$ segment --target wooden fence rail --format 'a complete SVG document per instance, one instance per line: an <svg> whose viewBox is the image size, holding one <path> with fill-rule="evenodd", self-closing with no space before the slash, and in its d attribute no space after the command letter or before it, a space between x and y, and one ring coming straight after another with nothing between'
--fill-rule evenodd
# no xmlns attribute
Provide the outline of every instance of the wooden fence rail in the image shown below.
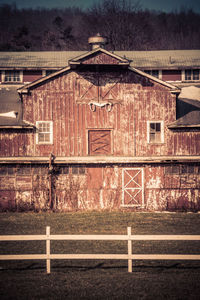
<svg viewBox="0 0 200 300"><path fill-rule="evenodd" d="M46 265L47 273L50 273L50 261L54 259L60 260L61 259L92 259L96 260L99 259L103 260L107 259L114 260L128 260L128 272L132 272L132 261L135 260L200 260L200 255L170 254L132 254L132 241L140 241L138 240L153 241L157 240L164 241L170 241L168 240L179 241L187 240L189 241L200 240L200 235L131 235L131 227L127 227L127 235L50 235L50 226L46 226L46 235L5 235L0 236L0 241L31 241L46 240L46 254L36 254L4 255L0 255L0 260L46 260ZM99 240L110 241L119 240L128 242L128 254L51 254L50 249L50 240Z"/></svg>

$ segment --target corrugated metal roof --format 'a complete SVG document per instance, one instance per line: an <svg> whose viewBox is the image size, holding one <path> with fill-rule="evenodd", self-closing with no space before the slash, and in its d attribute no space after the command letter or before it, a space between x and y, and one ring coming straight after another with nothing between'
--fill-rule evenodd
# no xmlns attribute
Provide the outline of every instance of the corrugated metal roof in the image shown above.
<svg viewBox="0 0 200 300"><path fill-rule="evenodd" d="M113 53L124 58L131 60L130 66L143 69L161 69L165 68L170 69L175 69L183 67L188 68L192 67L195 68L200 68L200 50L162 50L160 51L114 51ZM38 69L59 69L67 66L69 60L70 60L86 53L85 51L42 51L38 52L0 52L0 68L3 69L16 68L23 69L27 68Z"/></svg>
<svg viewBox="0 0 200 300"><path fill-rule="evenodd" d="M200 125L200 110L195 110L188 113L182 117L177 120L173 123L168 126L169 128L173 128L188 127L199 127Z"/></svg>
<svg viewBox="0 0 200 300"><path fill-rule="evenodd" d="M12 86L8 85L4 87L0 86L0 113L7 113L12 111L16 113L16 117L10 117L0 116L0 127L3 126L12 126L10 127L16 126L20 127L21 126L27 126L27 125L22 119L22 106L17 89L20 86Z"/></svg>

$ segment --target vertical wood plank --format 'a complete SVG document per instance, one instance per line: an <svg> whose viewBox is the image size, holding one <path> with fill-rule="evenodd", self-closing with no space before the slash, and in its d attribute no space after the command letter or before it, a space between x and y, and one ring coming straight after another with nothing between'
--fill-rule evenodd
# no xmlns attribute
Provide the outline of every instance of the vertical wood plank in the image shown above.
<svg viewBox="0 0 200 300"><path fill-rule="evenodd" d="M47 254L46 264L47 274L50 274L50 228L48 225L46 228L46 256Z"/></svg>
<svg viewBox="0 0 200 300"><path fill-rule="evenodd" d="M130 272L132 272L132 261L131 257L132 253L132 248L131 233L131 227L127 227L128 243L128 258L129 256L128 261L128 272L132 273Z"/></svg>

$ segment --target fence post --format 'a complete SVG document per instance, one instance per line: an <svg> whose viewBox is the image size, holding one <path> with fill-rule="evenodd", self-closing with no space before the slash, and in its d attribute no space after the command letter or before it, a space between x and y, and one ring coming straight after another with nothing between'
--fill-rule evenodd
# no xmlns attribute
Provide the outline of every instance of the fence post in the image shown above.
<svg viewBox="0 0 200 300"><path fill-rule="evenodd" d="M47 274L51 273L50 272L50 228L48 225L46 228L46 256L47 254L46 264Z"/></svg>
<svg viewBox="0 0 200 300"><path fill-rule="evenodd" d="M132 257L131 259L132 253L132 247L131 232L131 227L127 227L128 243L128 272L132 272Z"/></svg>

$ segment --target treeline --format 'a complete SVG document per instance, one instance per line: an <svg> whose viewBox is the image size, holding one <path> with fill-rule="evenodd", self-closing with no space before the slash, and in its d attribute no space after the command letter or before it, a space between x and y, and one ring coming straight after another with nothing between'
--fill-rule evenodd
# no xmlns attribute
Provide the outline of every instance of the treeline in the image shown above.
<svg viewBox="0 0 200 300"><path fill-rule="evenodd" d="M177 12L167 13L143 10L138 3L132 4L127 0L118 1L116 0L104 0L98 5L96 5L86 11L77 8L55 9L19 9L14 5L4 5L0 6L0 51L37 51L44 50L48 51L59 50L89 50L88 37L98 34L108 37L109 44L105 47L109 50L147 50L178 49L200 49L200 14L195 13L191 10L183 9Z"/></svg>

